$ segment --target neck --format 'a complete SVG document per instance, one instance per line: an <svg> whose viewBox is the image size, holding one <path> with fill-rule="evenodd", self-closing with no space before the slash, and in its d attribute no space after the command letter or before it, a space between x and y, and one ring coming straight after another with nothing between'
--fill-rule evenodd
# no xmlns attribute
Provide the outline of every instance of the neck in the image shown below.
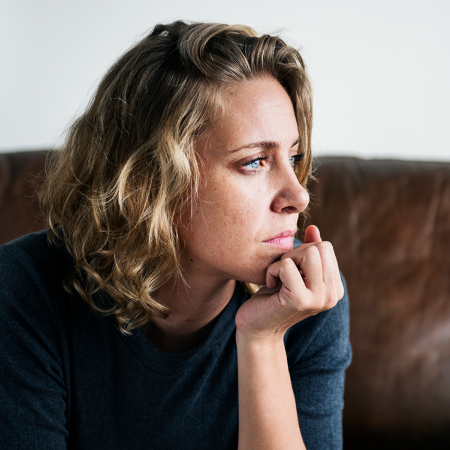
<svg viewBox="0 0 450 450"><path fill-rule="evenodd" d="M185 283L177 275L155 292L155 298L158 302L170 308L171 312L167 319L155 317L146 332L147 339L155 346L164 351L172 353L181 353L194 349L204 341L211 331L219 315L229 302L233 294L236 284L236 280L226 280L218 278L208 279L203 276L196 276L185 274Z"/></svg>

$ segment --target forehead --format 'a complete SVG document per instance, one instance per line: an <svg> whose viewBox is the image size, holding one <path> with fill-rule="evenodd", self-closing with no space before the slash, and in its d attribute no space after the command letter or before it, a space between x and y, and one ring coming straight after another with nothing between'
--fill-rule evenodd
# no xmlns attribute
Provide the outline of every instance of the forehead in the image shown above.
<svg viewBox="0 0 450 450"><path fill-rule="evenodd" d="M298 134L298 129L293 106L289 96L279 82L271 77L266 77L244 82L239 82L229 85L221 91L222 105L220 113L216 117L209 130L208 139L214 143L213 147L228 150L253 142L271 141L283 143L296 141Z"/></svg>

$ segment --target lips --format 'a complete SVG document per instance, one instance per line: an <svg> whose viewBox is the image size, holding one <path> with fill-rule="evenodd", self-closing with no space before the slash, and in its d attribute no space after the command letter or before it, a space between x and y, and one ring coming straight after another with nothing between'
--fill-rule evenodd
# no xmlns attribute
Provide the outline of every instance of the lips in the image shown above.
<svg viewBox="0 0 450 450"><path fill-rule="evenodd" d="M297 230L295 229L293 230L286 230L272 237L266 241L263 242L267 242L280 238L291 237L295 234Z"/></svg>
<svg viewBox="0 0 450 450"><path fill-rule="evenodd" d="M293 245L292 237L296 232L295 228L294 230L286 230L274 236L268 240L262 242L269 245L270 245L279 249L287 251L291 249Z"/></svg>

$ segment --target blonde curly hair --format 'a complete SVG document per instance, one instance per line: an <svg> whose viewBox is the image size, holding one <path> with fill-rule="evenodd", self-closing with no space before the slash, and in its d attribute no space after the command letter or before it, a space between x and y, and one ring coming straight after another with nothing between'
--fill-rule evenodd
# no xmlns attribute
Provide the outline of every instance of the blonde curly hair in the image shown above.
<svg viewBox="0 0 450 450"><path fill-rule="evenodd" d="M48 235L51 242L62 239L74 260L75 272L65 285L68 290L76 290L95 311L115 315L120 330L124 333L149 323L153 316L167 317L170 310L153 299L152 294L180 270L178 256L182 245L177 232L177 222L183 210L195 202L199 180L199 172L193 144L208 128L221 106L221 92L226 85L267 75L279 81L292 100L301 140L298 153L304 153L303 163L296 169L299 182L305 187L311 172L312 93L302 58L297 50L287 45L277 36L259 35L249 26L206 23L187 23L178 21L167 25L158 25L142 40L124 54L107 72L85 112L71 126L62 149L54 153L47 165L46 178L40 192L41 205L49 221ZM93 301L98 295L110 301ZM247 289L253 292L254 286L246 283Z"/></svg>

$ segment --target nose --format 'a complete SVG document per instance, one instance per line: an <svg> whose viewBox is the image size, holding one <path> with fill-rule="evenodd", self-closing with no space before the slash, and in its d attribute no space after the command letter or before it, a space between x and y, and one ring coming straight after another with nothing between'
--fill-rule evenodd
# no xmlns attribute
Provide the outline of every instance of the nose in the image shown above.
<svg viewBox="0 0 450 450"><path fill-rule="evenodd" d="M309 202L309 195L305 188L300 184L295 173L290 164L286 167L285 167L277 173L275 178L273 181L276 189L276 193L272 202L271 209L275 212L286 212L290 214L294 214L302 212L307 206Z"/></svg>

